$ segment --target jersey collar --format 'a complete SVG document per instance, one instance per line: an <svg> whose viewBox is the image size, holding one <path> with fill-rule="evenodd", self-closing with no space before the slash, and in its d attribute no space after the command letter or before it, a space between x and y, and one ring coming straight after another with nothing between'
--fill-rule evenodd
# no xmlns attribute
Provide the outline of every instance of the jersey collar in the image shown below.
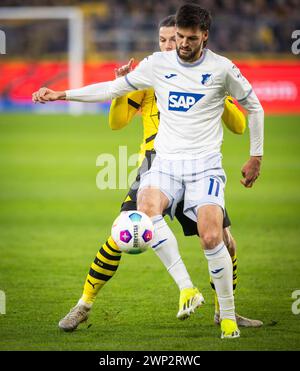
<svg viewBox="0 0 300 371"><path fill-rule="evenodd" d="M200 58L194 62L193 63L183 62L179 57L177 53L176 51L176 57L179 64L185 67L194 67L199 65L204 61L207 51L206 47L204 50L203 48L203 52Z"/></svg>

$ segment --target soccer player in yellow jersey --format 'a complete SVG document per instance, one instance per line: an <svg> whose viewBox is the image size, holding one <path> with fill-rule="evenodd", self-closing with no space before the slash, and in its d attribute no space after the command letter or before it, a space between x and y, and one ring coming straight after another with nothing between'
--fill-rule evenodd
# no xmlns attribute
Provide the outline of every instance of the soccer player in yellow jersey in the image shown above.
<svg viewBox="0 0 300 371"><path fill-rule="evenodd" d="M128 124L136 113L141 110L143 122L144 138L140 150L140 166L136 180L132 185L121 207L121 211L136 210L137 193L141 174L150 168L155 155L153 146L159 123L159 115L153 88L142 91L135 91L125 96L113 100L110 111L109 124L113 130L119 130ZM121 257L121 253L118 247L110 236L97 254L91 266L85 282L83 294L77 305L59 322L59 327L66 331L73 331L80 323L85 321L99 291L117 270ZM158 248L153 248L180 289L179 310L176 318L183 319L188 318L195 309L201 305L204 300L198 289L194 287L178 251L176 243L172 251L162 251ZM244 115L236 106L229 96L225 102L224 112L222 118L226 126L236 134L241 134L245 131L246 123ZM162 21L159 26L159 46L162 51L167 51L175 49L175 16L169 16ZM224 240L232 259L233 265L233 287L235 290L237 279L236 244L229 229L231 223L226 211L223 224L224 230ZM186 236L198 234L197 225L183 214L183 203L181 202L177 207L175 215L180 223ZM248 319L236 314L238 326L257 327L262 325L261 321ZM125 75L132 69L133 59L131 59L128 64L115 71L117 77ZM218 302L215 294L215 315L214 320L216 324L220 323ZM215 290L212 280L211 285Z"/></svg>

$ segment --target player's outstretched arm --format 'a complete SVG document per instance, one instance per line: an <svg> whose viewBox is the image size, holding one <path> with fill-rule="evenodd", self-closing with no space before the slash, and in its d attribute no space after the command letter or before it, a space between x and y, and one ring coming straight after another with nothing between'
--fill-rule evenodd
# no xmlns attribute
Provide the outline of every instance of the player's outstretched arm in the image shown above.
<svg viewBox="0 0 300 371"><path fill-rule="evenodd" d="M55 91L45 87L42 87L37 91L32 94L32 101L35 103L40 102L38 103L43 103L43 104L50 101L63 100L67 99L66 98L66 92L64 91Z"/></svg>
<svg viewBox="0 0 300 371"><path fill-rule="evenodd" d="M142 61L137 68L128 75L117 79L113 81L102 82L82 87L82 88L67 90L63 92L57 92L47 88L42 88L33 93L32 100L35 102L45 103L50 101L61 100L84 102L104 102L126 94L134 90L142 90L152 86L152 56L149 56Z"/></svg>
<svg viewBox="0 0 300 371"><path fill-rule="evenodd" d="M37 91L33 93L32 98L33 102L45 103L50 101L63 100L83 102L99 102L103 101L110 100L114 98L114 94L122 95L134 89L122 78L113 81L103 82L85 86L77 89L73 89L64 91L55 91L45 87L41 88Z"/></svg>

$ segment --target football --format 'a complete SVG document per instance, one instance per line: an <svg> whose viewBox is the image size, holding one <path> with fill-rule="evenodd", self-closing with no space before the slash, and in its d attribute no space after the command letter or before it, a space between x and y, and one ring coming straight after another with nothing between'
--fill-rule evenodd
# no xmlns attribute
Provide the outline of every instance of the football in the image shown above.
<svg viewBox="0 0 300 371"><path fill-rule="evenodd" d="M154 227L152 222L150 218L145 214L139 211L134 210L132 211L126 211L121 213L115 220L112 226L111 234L113 239L116 243L121 251L130 254L138 254L144 252L150 246L153 239L153 235Z"/></svg>

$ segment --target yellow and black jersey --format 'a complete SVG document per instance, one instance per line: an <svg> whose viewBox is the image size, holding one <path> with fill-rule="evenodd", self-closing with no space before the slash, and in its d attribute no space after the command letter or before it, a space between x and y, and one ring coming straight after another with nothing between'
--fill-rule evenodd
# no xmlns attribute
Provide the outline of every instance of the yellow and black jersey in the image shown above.
<svg viewBox="0 0 300 371"><path fill-rule="evenodd" d="M140 110L142 115L143 131L143 141L140 147L140 151L141 161L144 156L146 150L153 150L154 146L154 140L158 130L159 120L159 114L156 102L155 94L153 89L149 89L145 90L132 92L125 96L114 99L112 102L109 115L109 125L114 130L118 130L126 126L132 119L136 113Z"/></svg>

